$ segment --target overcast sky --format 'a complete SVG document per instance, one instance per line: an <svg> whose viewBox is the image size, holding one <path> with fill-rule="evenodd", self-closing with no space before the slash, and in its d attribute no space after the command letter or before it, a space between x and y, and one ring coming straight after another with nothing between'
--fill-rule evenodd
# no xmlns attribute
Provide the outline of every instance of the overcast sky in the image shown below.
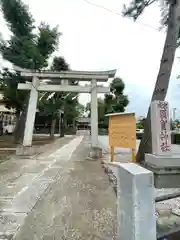
<svg viewBox="0 0 180 240"><path fill-rule="evenodd" d="M117 75L123 79L126 85L126 92L129 97L130 102L127 111L135 111L137 115L145 115L147 110L154 86L159 67L165 36L165 31L157 31L160 26L160 8L157 6L152 6L139 20L136 24L131 20L121 17L122 5L130 1L124 0L88 0L92 3L100 5L111 10L112 12L102 9L87 3L83 0L53 0L49 1L39 0L24 0L25 3L29 5L30 10L36 21L37 25L42 21L46 21L52 26L59 25L59 29L63 34L60 39L59 51L55 55L63 55L73 70L106 70L117 69ZM171 82L168 93L168 98L171 108L178 107L180 94L180 86L176 77L180 73L178 56L180 56L177 50L177 56L175 61L171 78ZM0 32L3 31L4 38L8 36L8 31L0 15ZM83 104L89 101L89 94L81 94L80 100Z"/></svg>

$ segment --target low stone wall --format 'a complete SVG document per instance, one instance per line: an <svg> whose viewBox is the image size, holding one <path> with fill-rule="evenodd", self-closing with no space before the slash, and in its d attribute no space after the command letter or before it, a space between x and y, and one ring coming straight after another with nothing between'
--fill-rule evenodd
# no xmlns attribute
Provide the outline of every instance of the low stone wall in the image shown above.
<svg viewBox="0 0 180 240"><path fill-rule="evenodd" d="M179 227L180 230L180 216L177 216L172 213L172 209L177 203L177 199L178 198L167 201L164 201L156 204L156 211L157 231L157 239L160 240L160 239L163 240L165 239L160 236L163 236L169 232L173 232L174 229L178 227ZM105 158L101 161L102 167L103 167L105 172L108 176L113 189L117 197L117 179L115 175L108 165L106 157L103 157ZM160 196L166 190L162 189L156 189L156 196Z"/></svg>
<svg viewBox="0 0 180 240"><path fill-rule="evenodd" d="M102 162L104 169L108 176L117 197L117 216L118 222L117 231L118 239L127 239L131 240L136 239L145 239L147 233L147 240L156 240L156 224L155 207L155 203L153 203L154 193L153 181L151 180L153 176L152 172L149 171L133 163L123 163L120 165L116 163L110 165L107 160L108 156L105 156ZM134 183L138 190L138 196L133 190ZM139 202L141 204L141 208L133 206L139 206ZM115 175L118 174L118 180ZM143 217L143 225L141 224ZM127 186L129 191L127 193ZM113 174L112 169L114 172L116 174ZM130 228L133 231L129 231Z"/></svg>

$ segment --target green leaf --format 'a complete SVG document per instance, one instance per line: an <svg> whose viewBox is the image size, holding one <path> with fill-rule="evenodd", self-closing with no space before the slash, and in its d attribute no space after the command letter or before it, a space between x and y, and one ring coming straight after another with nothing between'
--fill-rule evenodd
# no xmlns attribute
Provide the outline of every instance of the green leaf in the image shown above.
<svg viewBox="0 0 180 240"><path fill-rule="evenodd" d="M9 41L5 41L1 35L0 42L0 52L4 59L13 63L14 64L23 68L32 69L41 69L47 66L48 60L52 53L56 50L59 40L60 34L57 27L51 28L48 24L42 23L41 24L38 29L39 31L35 34L33 33L34 27L34 21L30 12L27 6L20 0L1 0L0 5L4 18L11 32L11 37ZM4 99L7 106L14 108L18 111L23 109L26 105L25 100L27 95L27 91L18 91L17 89L18 83L26 81L28 79L20 77L17 73L11 72L7 69L4 69L1 79L1 90L3 90Z"/></svg>
<svg viewBox="0 0 180 240"><path fill-rule="evenodd" d="M6 20L8 26L13 35L18 36L16 37L26 36L31 37L32 35L32 31L34 28L34 20L32 17L32 16L29 11L28 6L24 4L21 0L1 0L0 2L0 6L5 20Z"/></svg>

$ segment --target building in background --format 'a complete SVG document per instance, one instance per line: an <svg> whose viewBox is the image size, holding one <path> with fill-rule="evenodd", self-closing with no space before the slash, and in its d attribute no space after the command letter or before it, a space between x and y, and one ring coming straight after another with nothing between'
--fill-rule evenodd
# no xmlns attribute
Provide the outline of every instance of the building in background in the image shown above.
<svg viewBox="0 0 180 240"><path fill-rule="evenodd" d="M6 126L10 126L12 125L14 126L16 122L16 118L14 110L10 109L7 109L5 106L5 104L3 98L3 94L0 93L0 120L2 127Z"/></svg>
<svg viewBox="0 0 180 240"><path fill-rule="evenodd" d="M78 129L90 129L90 121L91 123L90 118L86 117L80 117L82 118L78 118L76 121L76 124Z"/></svg>

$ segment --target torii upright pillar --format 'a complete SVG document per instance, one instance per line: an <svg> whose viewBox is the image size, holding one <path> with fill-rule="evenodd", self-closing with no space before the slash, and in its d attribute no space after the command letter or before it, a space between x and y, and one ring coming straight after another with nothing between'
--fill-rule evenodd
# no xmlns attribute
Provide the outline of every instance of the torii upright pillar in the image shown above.
<svg viewBox="0 0 180 240"><path fill-rule="evenodd" d="M97 95L97 84L95 79L92 79L91 84L91 144L92 148L94 148L98 147L98 112Z"/></svg>
<svg viewBox="0 0 180 240"><path fill-rule="evenodd" d="M92 79L91 84L91 142L92 152L90 152L90 158L97 159L95 158L100 158L102 154L102 150L99 148L98 137L98 110L97 91L97 83L96 79Z"/></svg>
<svg viewBox="0 0 180 240"><path fill-rule="evenodd" d="M38 93L37 88L39 84L39 80L37 77L33 77L31 90L30 91L30 95L29 100L27 113L25 127L22 146L18 147L16 150L16 154L19 155L32 155L34 152L34 148L32 148L32 141L34 126L36 112L38 97Z"/></svg>

